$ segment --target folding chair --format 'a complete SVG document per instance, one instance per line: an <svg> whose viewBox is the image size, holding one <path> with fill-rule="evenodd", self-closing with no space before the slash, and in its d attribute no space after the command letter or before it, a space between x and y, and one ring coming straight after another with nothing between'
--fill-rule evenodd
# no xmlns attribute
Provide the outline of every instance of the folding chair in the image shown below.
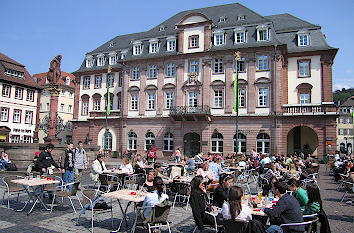
<svg viewBox="0 0 354 233"><path fill-rule="evenodd" d="M216 216L218 216L212 213L208 213L210 212L205 211L205 214L212 216L214 221L214 224L210 225L203 225L204 227L211 228L215 229L215 233L219 232L218 231L218 228L222 228L223 227L222 225L218 225L217 223ZM195 233L197 229L197 226L196 226L193 231L193 233Z"/></svg>
<svg viewBox="0 0 354 233"><path fill-rule="evenodd" d="M51 212L52 212L56 196L57 197L61 197L62 199L62 203L63 205L63 200L64 198L68 198L73 209L76 214L76 210L73 204L72 199L75 198L77 199L82 209L83 207L79 197L77 193L78 185L79 187L79 182L75 182L77 183L71 183L65 184L61 186L59 191L54 192L54 194L51 207ZM68 186L71 186L69 185L73 185L71 191L68 190Z"/></svg>
<svg viewBox="0 0 354 233"><path fill-rule="evenodd" d="M182 182L175 182L176 187L176 191L174 199L172 209L173 207L174 209L177 198L183 198L183 202L185 202L187 199L186 206L186 210L188 210L189 199L190 199L191 188L190 184Z"/></svg>
<svg viewBox="0 0 354 233"><path fill-rule="evenodd" d="M7 208L10 208L10 196L13 194L17 194L17 200L18 202L19 195L21 192L25 192L25 189L17 184L11 182L11 180L21 179L25 178L21 176L11 175L10 176L6 176L2 178L2 182L5 184L6 188L3 195L3 204L4 202L5 194L7 194Z"/></svg>
<svg viewBox="0 0 354 233"><path fill-rule="evenodd" d="M345 180L344 185L345 191L341 199L341 201L342 203L344 199L348 192L354 192L354 183L353 183L346 181Z"/></svg>
<svg viewBox="0 0 354 233"><path fill-rule="evenodd" d="M248 221L239 221L241 220L236 221L231 219L229 220L224 220L224 224L223 224L225 232L226 233L242 233L246 231L248 225Z"/></svg>
<svg viewBox="0 0 354 233"><path fill-rule="evenodd" d="M148 218L143 222L148 225L148 227L149 233L151 233L151 229L159 229L162 227L168 227L168 229L169 233L171 233L170 224L168 221L169 211L170 213L171 203L167 201L166 201L152 208L149 218Z"/></svg>
<svg viewBox="0 0 354 233"><path fill-rule="evenodd" d="M319 219L316 216L314 219L310 221L297 223L281 224L280 227L283 228L291 226L302 226L300 225L308 226L307 230L304 231L304 233L311 233L315 231L311 230L314 228L317 229L317 227L312 227L317 223Z"/></svg>

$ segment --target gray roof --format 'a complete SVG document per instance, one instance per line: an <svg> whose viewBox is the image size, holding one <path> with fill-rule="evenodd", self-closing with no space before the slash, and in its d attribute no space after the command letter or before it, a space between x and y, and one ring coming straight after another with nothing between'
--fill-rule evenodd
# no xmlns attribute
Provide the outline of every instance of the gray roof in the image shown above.
<svg viewBox="0 0 354 233"><path fill-rule="evenodd" d="M201 13L211 20L213 24L212 30L219 29L224 29L226 36L226 43L222 46L211 46L210 51L226 50L231 49L255 47L279 45L286 44L289 53L297 52L323 50L327 50L332 48L327 44L324 36L321 31L321 27L310 23L295 17L289 14L282 14L263 17L255 12L238 3L230 4L191 10L181 12L175 15L158 25L147 31L136 33L118 36L100 46L87 54L94 56L101 53L108 55L108 53L114 51L119 54L123 49L128 51L125 60L129 61L133 60L155 58L177 54L177 52L166 52L167 43L166 38L169 36L178 36L178 30L176 26L184 16L194 13ZM270 40L262 42L256 41L256 27L260 25L268 25L270 28ZM234 44L234 33L233 29L240 26L246 27L247 33L247 43L239 44ZM309 30L310 36L310 46L304 47L298 47L296 33L303 29ZM160 43L159 52L154 54L149 54L148 47L151 38L158 38ZM132 50L133 46L131 42L139 39L143 44L143 53L138 56L132 56ZM101 69L106 69L108 65L99 67L95 65L91 68L85 68L85 61L83 61L80 68L77 72ZM245 20L237 20L237 16L245 16ZM225 22L218 22L221 17L226 18ZM165 29L162 31L158 30L161 26Z"/></svg>
<svg viewBox="0 0 354 233"><path fill-rule="evenodd" d="M339 106L341 107L353 107L354 105L354 96L352 96L348 98L344 103Z"/></svg>

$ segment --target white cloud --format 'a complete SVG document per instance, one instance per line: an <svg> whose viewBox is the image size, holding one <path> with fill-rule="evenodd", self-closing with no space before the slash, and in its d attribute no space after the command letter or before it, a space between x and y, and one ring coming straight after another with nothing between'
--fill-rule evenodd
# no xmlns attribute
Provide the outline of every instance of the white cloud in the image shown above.
<svg viewBox="0 0 354 233"><path fill-rule="evenodd" d="M344 88L346 89L351 88L348 84L343 84L337 83L339 84L334 84L333 88L335 89L333 90L340 90Z"/></svg>
<svg viewBox="0 0 354 233"><path fill-rule="evenodd" d="M349 74L353 73L353 70L349 69L347 69L346 68L345 73Z"/></svg>

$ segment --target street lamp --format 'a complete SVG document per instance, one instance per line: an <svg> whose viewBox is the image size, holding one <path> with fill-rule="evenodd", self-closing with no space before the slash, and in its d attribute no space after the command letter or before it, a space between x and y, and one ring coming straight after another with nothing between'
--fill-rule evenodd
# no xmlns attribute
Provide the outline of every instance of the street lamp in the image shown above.
<svg viewBox="0 0 354 233"><path fill-rule="evenodd" d="M344 137L345 141L345 151L346 155L348 151L348 146L347 142L348 138L346 137Z"/></svg>

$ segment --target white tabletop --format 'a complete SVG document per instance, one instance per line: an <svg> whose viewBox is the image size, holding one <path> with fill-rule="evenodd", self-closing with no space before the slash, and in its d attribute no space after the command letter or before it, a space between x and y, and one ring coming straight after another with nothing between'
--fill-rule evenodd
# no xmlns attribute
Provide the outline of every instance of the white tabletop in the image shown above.
<svg viewBox="0 0 354 233"><path fill-rule="evenodd" d="M38 178L34 178L32 179L21 179L11 180L12 183L14 183L27 186L35 186L46 185L53 184L61 182L57 180L50 180Z"/></svg>
<svg viewBox="0 0 354 233"><path fill-rule="evenodd" d="M122 189L123 190L118 190L116 191L103 194L104 197L108 198L124 200L135 202L140 202L144 201L146 195L147 194L141 191L134 190Z"/></svg>

